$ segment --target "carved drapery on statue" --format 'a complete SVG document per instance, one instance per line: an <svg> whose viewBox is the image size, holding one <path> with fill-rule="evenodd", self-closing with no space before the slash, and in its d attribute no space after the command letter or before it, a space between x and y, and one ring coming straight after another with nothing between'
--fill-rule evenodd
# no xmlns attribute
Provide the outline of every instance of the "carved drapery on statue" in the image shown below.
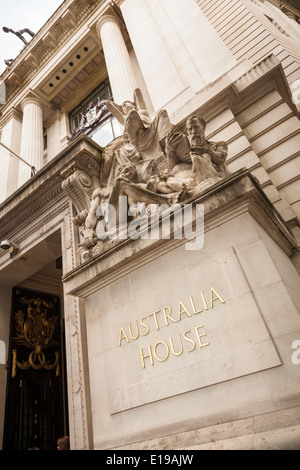
<svg viewBox="0 0 300 470"><path fill-rule="evenodd" d="M133 101L126 101L120 105L110 101L106 101L106 106L124 128L124 135L112 141L103 151L103 160L99 180L99 185L94 190L92 195L81 186L82 193L81 197L85 202L84 210L78 206L78 194L67 194L75 204L78 213L73 222L79 226L82 239L79 250L85 260L103 251L103 242L97 237L96 228L99 219L98 208L106 204L114 208L117 214L120 196L127 196L128 206L134 204L141 203L147 206L154 204L165 204L169 206L190 201L208 187L229 175L226 163L228 148L226 142L212 142L207 140L205 136L206 123L201 116L195 115L189 118L186 123L186 131L182 132L171 123L167 112L163 109L152 119L147 110L141 90L137 89L134 94Z"/></svg>

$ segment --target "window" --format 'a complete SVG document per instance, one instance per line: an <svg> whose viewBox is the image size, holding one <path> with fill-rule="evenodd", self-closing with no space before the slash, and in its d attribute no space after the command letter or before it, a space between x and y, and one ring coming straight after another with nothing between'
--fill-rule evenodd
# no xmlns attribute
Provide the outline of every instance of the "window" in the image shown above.
<svg viewBox="0 0 300 470"><path fill-rule="evenodd" d="M110 115L103 123L96 127L94 131L88 135L100 146L105 147L110 142L114 139L122 134L120 126L118 122L114 117Z"/></svg>
<svg viewBox="0 0 300 470"><path fill-rule="evenodd" d="M101 146L104 147L114 139L122 134L120 126L117 120L111 114L105 104L104 101L111 98L111 90L109 80L107 79L92 93L70 113L70 127L72 135L71 141L83 133L87 135Z"/></svg>
<svg viewBox="0 0 300 470"><path fill-rule="evenodd" d="M95 90L82 102L71 112L70 117L70 128L71 132L78 128L82 119L82 115L87 115L88 109L97 105L98 99L103 100L111 98L112 96L109 80L107 79Z"/></svg>

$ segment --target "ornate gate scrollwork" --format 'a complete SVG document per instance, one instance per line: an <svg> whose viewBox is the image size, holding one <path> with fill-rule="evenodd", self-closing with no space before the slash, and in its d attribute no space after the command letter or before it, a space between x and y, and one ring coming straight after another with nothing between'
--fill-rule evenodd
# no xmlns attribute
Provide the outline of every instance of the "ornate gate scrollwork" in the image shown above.
<svg viewBox="0 0 300 470"><path fill-rule="evenodd" d="M48 361L47 363L45 355L41 350L40 352L32 351L29 356L28 361L24 362L19 362L17 359L17 350L14 349L12 352L13 359L12 376L14 379L17 374L17 367L23 370L27 370L31 367L36 370L39 370L43 368L47 370L51 370L56 368L56 376L58 377L60 372L59 367L59 353L57 352L55 353L56 359L51 365ZM39 362L37 364L37 358Z"/></svg>
<svg viewBox="0 0 300 470"><path fill-rule="evenodd" d="M10 337L4 429L3 450L26 450L36 447L42 450L57 450L57 436L69 435L68 418L66 367L64 352L64 323L59 295L43 292L39 292L19 286L15 286L12 291L12 305L10 325Z"/></svg>
<svg viewBox="0 0 300 470"><path fill-rule="evenodd" d="M26 313L19 309L15 314L15 326L16 336L13 343L24 346L32 350L26 361L18 361L17 356L17 349L12 349L12 377L15 378L17 374L17 368L24 370L31 368L35 370L39 370L43 368L47 370L51 370L56 368L56 376L58 377L60 372L59 365L59 351L55 352L55 360L51 363L46 357L46 353L44 350L58 346L58 342L52 338L56 329L58 320L58 316L51 316L47 311L54 309L54 303L58 300L54 298L53 303L44 300L38 297L30 298L22 297L19 302L27 306Z"/></svg>

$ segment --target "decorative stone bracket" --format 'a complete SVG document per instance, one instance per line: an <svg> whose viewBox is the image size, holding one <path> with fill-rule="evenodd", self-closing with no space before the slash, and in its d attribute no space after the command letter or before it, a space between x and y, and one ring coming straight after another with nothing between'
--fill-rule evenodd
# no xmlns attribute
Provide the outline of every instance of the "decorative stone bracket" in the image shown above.
<svg viewBox="0 0 300 470"><path fill-rule="evenodd" d="M86 215L88 210L89 210L91 197L94 191L100 184L100 176L101 160L96 158L88 153L83 152L83 153L75 156L69 164L69 165L62 170L61 175L63 177L62 188L65 193L72 202L77 212L77 217L81 217L81 215Z"/></svg>

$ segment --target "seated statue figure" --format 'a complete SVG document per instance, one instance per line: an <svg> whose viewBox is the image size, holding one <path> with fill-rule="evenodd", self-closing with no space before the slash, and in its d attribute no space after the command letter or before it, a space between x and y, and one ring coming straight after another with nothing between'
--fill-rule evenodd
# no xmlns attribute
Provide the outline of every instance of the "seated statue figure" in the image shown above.
<svg viewBox="0 0 300 470"><path fill-rule="evenodd" d="M85 221L85 228L83 232L85 246L90 249L98 242L95 230L97 219L96 212L101 203L105 200L114 207L117 214L119 197L127 196L129 206L135 203L154 204L172 204L185 201L198 194L205 185L211 185L230 174L227 168L226 163L228 149L226 142L213 142L206 140L205 135L206 122L196 114L186 121L186 134L179 131L173 126L168 124L169 120L165 111L163 115L164 124L160 128L159 115L152 123L147 114L140 110L132 104L122 104L122 112L124 128L123 144L119 150L122 155L121 161L125 163L120 166L109 188L96 190L93 195L90 208ZM163 129L162 134L158 134L158 129ZM122 150L126 153L126 159L122 153ZM141 146L141 140L146 146ZM166 153L162 153L163 147Z"/></svg>
<svg viewBox="0 0 300 470"><path fill-rule="evenodd" d="M123 146L122 150L123 157L133 162L141 160L149 160L157 157L162 154L161 144L167 136L171 128L171 124L167 112L164 110L160 111L152 122L150 115L147 110L144 98L140 89L135 89L133 101L125 101L123 104L119 105L110 100L106 101L106 106L124 128L123 139Z"/></svg>
<svg viewBox="0 0 300 470"><path fill-rule="evenodd" d="M169 165L173 170L174 176L182 170L182 164L185 164L185 168L191 168L191 172L194 186L210 178L222 178L230 174L226 165L226 160L228 152L228 145L224 142L211 142L206 140L205 133L206 123L201 117L194 115L187 120L186 125L186 135L174 129L169 133L166 143L166 155L168 159Z"/></svg>
<svg viewBox="0 0 300 470"><path fill-rule="evenodd" d="M147 182L146 188L150 191L163 194L181 192L180 200L183 196L183 188L186 197L191 197L199 192L206 182L211 184L230 174L227 168L226 161L228 150L227 144L223 141L217 142L206 141L205 132L206 124L204 120L198 116L194 115L186 121L186 134L179 131L173 126L165 141L165 151L167 159L167 167L149 178Z"/></svg>

